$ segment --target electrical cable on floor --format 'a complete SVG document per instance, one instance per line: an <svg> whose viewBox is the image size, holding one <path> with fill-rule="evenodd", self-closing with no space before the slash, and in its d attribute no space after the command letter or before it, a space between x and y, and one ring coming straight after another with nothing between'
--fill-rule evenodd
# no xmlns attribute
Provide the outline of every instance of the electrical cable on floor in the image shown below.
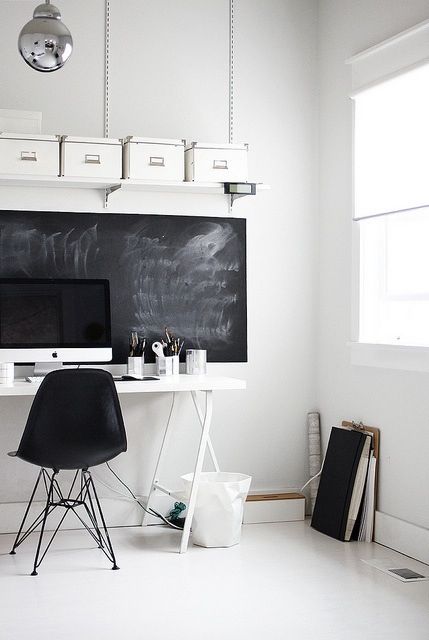
<svg viewBox="0 0 429 640"><path fill-rule="evenodd" d="M164 521L164 523L176 529L182 529L182 527L175 526L172 522L168 521L164 516L152 509L147 510L145 506L141 503L137 497L130 497L121 491L113 487L104 481L96 474L92 470L92 475L96 478L97 482L101 484L111 491L117 494L122 497L122 498L131 502L135 502L146 512L150 515L157 517ZM110 469L114 475L116 475L114 471Z"/></svg>
<svg viewBox="0 0 429 640"><path fill-rule="evenodd" d="M140 506L144 511L150 515L157 517L164 521L168 525L174 528L179 529L181 528L174 525L170 522L162 515L157 512L152 508L148 509L144 506L133 492L111 467L107 461L106 465L111 472L117 479L127 490L132 497Z"/></svg>
<svg viewBox="0 0 429 640"><path fill-rule="evenodd" d="M106 465L111 472L117 479L127 490L132 497L132 499L148 514L160 518L164 523L173 528L181 530L182 527L177 526L172 523L165 517L161 514L156 511L152 508L148 509L144 506L133 492L111 467L107 461ZM128 499L123 493L116 490L116 492ZM109 486L106 483L102 482L105 486ZM110 487L109 488L114 489Z"/></svg>
<svg viewBox="0 0 429 640"><path fill-rule="evenodd" d="M117 494L123 498L124 499L130 502L135 502L135 500L128 495L126 495L123 491L119 490L112 486L107 483L102 479L92 470L91 472L94 477L97 481L97 483L100 483L110 491Z"/></svg>
<svg viewBox="0 0 429 640"><path fill-rule="evenodd" d="M301 487L300 492L301 492L314 480L321 475L322 472L325 459L325 456L322 461L322 463L319 472L312 477Z"/></svg>

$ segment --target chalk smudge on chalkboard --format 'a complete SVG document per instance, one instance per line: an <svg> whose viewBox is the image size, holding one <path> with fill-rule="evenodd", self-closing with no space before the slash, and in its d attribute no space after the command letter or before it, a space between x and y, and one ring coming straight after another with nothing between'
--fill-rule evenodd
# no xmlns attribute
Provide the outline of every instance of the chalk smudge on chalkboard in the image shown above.
<svg viewBox="0 0 429 640"><path fill-rule="evenodd" d="M121 259L132 264L132 279L135 292L133 299L136 324L155 334L163 325L174 326L176 335L193 337L198 346L214 337L228 344L232 340L231 323L228 310L236 301L236 293L228 291L225 275L229 271L239 272L236 234L230 225L210 222L195 225L192 236L185 240L163 236L155 238L146 237L144 230L127 238L127 246Z"/></svg>
<svg viewBox="0 0 429 640"><path fill-rule="evenodd" d="M97 246L97 224L80 231L73 228L64 233L60 231L48 233L36 228L28 228L21 223L2 226L0 236L0 253L2 264L2 270L9 267L14 271L18 270L29 277L65 277L65 273L73 272L73 277L80 278L88 278L88 262L95 259L99 250Z"/></svg>

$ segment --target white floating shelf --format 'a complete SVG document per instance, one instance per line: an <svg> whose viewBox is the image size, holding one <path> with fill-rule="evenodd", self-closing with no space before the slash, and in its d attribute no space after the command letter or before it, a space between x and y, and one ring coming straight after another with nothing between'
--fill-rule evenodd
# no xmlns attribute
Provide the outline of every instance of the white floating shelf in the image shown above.
<svg viewBox="0 0 429 640"><path fill-rule="evenodd" d="M224 192L224 183L188 182L155 181L135 180L120 180L121 189L124 191L153 191L164 192L187 193L194 193L218 195L226 195ZM261 184L257 184L257 191L271 188L267 185Z"/></svg>
<svg viewBox="0 0 429 640"><path fill-rule="evenodd" d="M146 191L184 193L196 193L211 194L215 195L224 193L224 188L222 183L205 183L183 182L134 180L121 180L121 187L123 191Z"/></svg>
<svg viewBox="0 0 429 640"><path fill-rule="evenodd" d="M161 181L150 181L125 179L111 180L103 178L88 178L24 175L20 176L2 174L0 178L0 186L23 187L43 187L89 189L107 190L107 196L116 191L138 191L191 194L224 195L224 183L183 182ZM256 183L256 191L271 189L268 184Z"/></svg>
<svg viewBox="0 0 429 640"><path fill-rule="evenodd" d="M0 175L0 186L43 187L94 189L107 189L119 184L122 181L114 181L103 178L78 178L68 177L24 175L20 176L14 175Z"/></svg>

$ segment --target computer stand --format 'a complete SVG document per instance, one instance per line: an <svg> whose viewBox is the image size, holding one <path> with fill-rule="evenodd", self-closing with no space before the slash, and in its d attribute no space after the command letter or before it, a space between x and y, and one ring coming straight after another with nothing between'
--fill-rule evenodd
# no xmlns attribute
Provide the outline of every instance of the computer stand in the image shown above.
<svg viewBox="0 0 429 640"><path fill-rule="evenodd" d="M44 376L52 371L64 368L62 362L36 362L34 366L34 376Z"/></svg>

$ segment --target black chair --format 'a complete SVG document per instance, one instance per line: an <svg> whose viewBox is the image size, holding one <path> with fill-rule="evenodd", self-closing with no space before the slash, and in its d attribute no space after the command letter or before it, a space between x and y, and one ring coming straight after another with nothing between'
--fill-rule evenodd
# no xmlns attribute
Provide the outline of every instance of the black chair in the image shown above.
<svg viewBox="0 0 429 640"><path fill-rule="evenodd" d="M126 435L117 393L111 374L101 369L66 369L50 372L42 382L35 396L18 450L9 454L41 467L40 471L12 549L10 553L14 554L16 549L37 527L41 526L32 575L37 575L37 571L67 514L72 510L113 565L112 569L118 569L113 549L93 480L89 468L108 461L127 449ZM46 492L46 506L23 534L23 529L37 489L42 479ZM48 516L59 507L65 510L45 549L41 555L42 541ZM56 478L61 470L76 470L69 490L64 495ZM102 529L99 524L98 515L101 521Z"/></svg>

